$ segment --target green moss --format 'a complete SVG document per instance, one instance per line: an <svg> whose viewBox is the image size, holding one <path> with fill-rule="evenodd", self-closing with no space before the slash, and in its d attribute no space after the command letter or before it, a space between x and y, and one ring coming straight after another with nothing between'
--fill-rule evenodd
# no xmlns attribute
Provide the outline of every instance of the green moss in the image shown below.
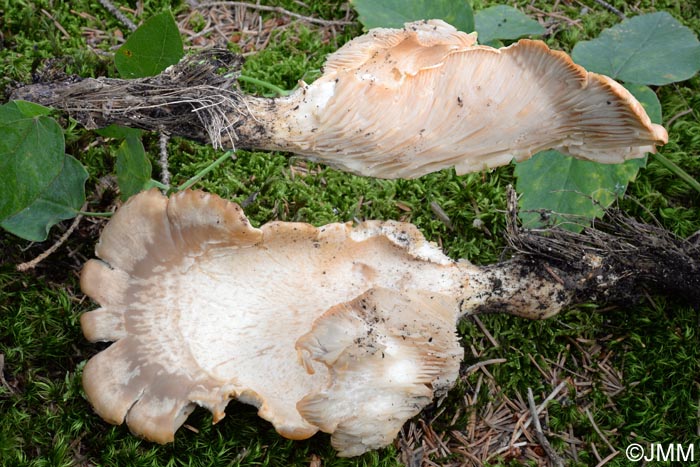
<svg viewBox="0 0 700 467"><path fill-rule="evenodd" d="M29 245L0 232L0 352L5 358L4 376L12 390L0 386L0 466L61 466L94 464L104 466L308 465L315 454L328 466L399 466L394 446L352 460L337 459L325 434L298 443L283 439L248 406L231 402L224 420L213 427L209 413L198 409L186 423L196 431L181 429L172 445L159 446L134 438L124 426L110 427L92 412L79 383L84 362L102 347L84 341L78 323L79 314L95 306L80 294L76 278L81 263L92 255L100 224L86 219L67 245L32 273L17 273L12 265L40 254L48 245ZM543 323L504 316L487 316L480 318L501 345L495 348L471 320L459 324L460 336L469 356L464 365L491 358L505 358L507 363L488 366L506 396L515 399L531 387L538 398L554 390L539 370L552 371L557 357L566 357L572 371L583 370L584 352L580 342L593 342L614 356L609 363L622 374L624 389L611 403L599 380L583 398L571 386L566 401L549 406L549 429L566 431L570 425L577 437L604 446L582 408L588 408L597 424L617 450L636 440L661 443L698 443L697 424L700 347L698 310L658 297L640 297L641 303L603 311L593 306L579 306ZM367 219L398 219L413 222L452 257L487 265L499 259L503 248L505 187L513 181L512 167L458 177L451 169L410 181L375 180L351 176L323 166L297 163L284 154L238 151L235 161L225 162L196 186L246 205L247 214L256 226L275 219L319 224ZM119 43L115 40L101 42L99 54L90 48L83 28L102 29L111 35L125 29L94 0L52 1L1 2L3 46L0 50L0 94L11 81L28 82L47 58L57 58L69 73L91 76L113 74L112 62L102 54ZM244 73L290 90L299 79L314 80L326 55L360 32L359 24L321 37L313 26L295 24L272 35L268 48L245 62ZM660 224L684 237L700 230L700 195L651 157L620 206L631 214ZM690 108L695 110L676 119L669 128L670 141L661 153L700 180L700 77L657 89L666 121ZM67 152L80 158L89 170L88 193L94 195L113 169L115 142L100 138L64 119ZM575 42L596 37L602 28L618 23L618 17L591 2L585 12L577 2L559 2L555 14L568 17L581 27L565 22L547 40L551 46L570 51ZM173 184L182 183L221 155L213 149L175 138L168 145ZM478 378L474 373L458 384L443 403L441 416L432 406L421 416L440 431L467 430L471 412L463 407L464 396ZM642 11L665 10L700 33L700 15L687 2L647 0L638 3ZM305 15L342 19L344 1L310 1L307 8L292 0L269 2ZM146 16L168 7L180 12L187 2L145 1ZM157 160L158 138L149 135L143 141L153 161ZM588 446L579 451L579 466L598 463ZM476 411L498 396L482 385ZM105 210L112 198L92 196L90 210ZM430 208L434 201L450 218L451 229ZM533 6L552 13L553 2L536 1ZM69 33L67 38L41 9L45 9ZM614 5L631 15L629 2L615 1ZM496 2L474 1L476 10ZM526 13L530 0L515 1ZM432 456L436 464L454 460ZM608 465L625 465L620 456ZM266 90L248 86L247 91L262 93ZM471 357L471 346L481 357Z"/></svg>

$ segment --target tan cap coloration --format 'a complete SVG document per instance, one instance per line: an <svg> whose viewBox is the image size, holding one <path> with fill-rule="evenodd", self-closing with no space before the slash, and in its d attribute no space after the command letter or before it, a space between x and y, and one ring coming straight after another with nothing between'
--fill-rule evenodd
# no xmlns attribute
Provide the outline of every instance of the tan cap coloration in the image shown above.
<svg viewBox="0 0 700 467"><path fill-rule="evenodd" d="M566 53L550 50L542 41L522 40L508 47L497 49L475 44L475 35L460 32L441 20L406 23L405 29L374 29L348 43L328 58L324 74L310 85L304 85L291 96L274 100L275 105L252 113L262 115L272 108L275 116L265 140L252 143L262 148L287 150L357 174L385 178L413 178L454 165L459 174L505 165L514 160L522 161L544 149L556 149L576 157L606 163L617 163L642 156L668 141L665 128L651 123L640 103L623 87L608 77L587 71L574 63Z"/></svg>
<svg viewBox="0 0 700 467"><path fill-rule="evenodd" d="M120 208L105 228L96 250L100 260L89 260L81 276L81 288L101 306L81 317L84 335L91 341L116 341L89 361L83 372L84 391L98 414L111 423L127 423L133 432L156 442L172 441L174 433L197 404L211 410L217 422L231 397L258 407L260 416L270 421L283 436L294 439L309 438L320 426L297 411L298 402L333 385L334 379L318 351L302 365L296 349L298 339L311 331L314 321L339 304L348 303L374 288L393 290L380 296L393 300L388 309L398 308L405 291L424 291L458 296L465 274L434 245L427 242L415 227L397 222L369 222L353 227L347 224L332 224L318 228L306 224L273 222L258 229L251 226L239 206L202 192L188 191L167 198L154 189L135 196ZM425 376L434 374L418 356L411 360L420 367L413 371L419 377L420 403L429 403L432 394ZM456 306L449 317L439 305L429 305L441 313L439 320L450 322L446 339L453 344ZM410 415L405 411L395 415L391 433ZM358 446L342 448L350 454L369 449L357 439ZM443 352L455 361L453 345Z"/></svg>
<svg viewBox="0 0 700 467"><path fill-rule="evenodd" d="M84 388L97 413L111 423L119 424L126 421L135 433L157 442L172 441L175 430L182 424L197 403L208 408L220 419L228 399L237 389L233 384L204 371L181 341L176 316L163 315L174 309L172 301L179 298L169 270L188 266L194 258L186 256L201 254L202 247L212 244L236 247L246 246L260 238L262 233L248 224L241 210L219 198L201 193L194 193L187 197L175 197L170 203L155 189L130 199L115 215L104 230L95 251L103 260L89 260L81 275L81 288L102 307L81 316L81 324L85 336L92 341L117 341L88 362L83 373ZM202 241L194 246L193 239Z"/></svg>

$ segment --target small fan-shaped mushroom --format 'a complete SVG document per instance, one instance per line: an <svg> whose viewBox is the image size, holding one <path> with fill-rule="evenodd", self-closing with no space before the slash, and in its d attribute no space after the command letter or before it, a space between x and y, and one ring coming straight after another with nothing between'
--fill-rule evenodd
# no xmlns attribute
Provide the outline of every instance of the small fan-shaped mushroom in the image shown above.
<svg viewBox="0 0 700 467"><path fill-rule="evenodd" d="M106 226L95 252L102 259L88 261L81 276L81 287L102 306L82 316L81 322L85 336L92 341L117 341L89 361L83 373L85 391L96 412L112 424L126 421L133 432L159 442L168 442L196 404L208 408L219 421L230 397L258 406L260 416L272 422L281 435L295 439L310 437L319 427L299 414L295 405L307 395L320 392L330 381L325 364L310 362L300 365L295 348L297 339L311 330L314 321L333 306L350 301L377 286L396 291L425 290L458 295L465 273L433 246L412 226L390 222L370 222L354 227L335 223L318 229L303 223L269 223L260 229L252 228L238 206L201 192L185 192L167 199L156 191L148 191L129 200Z"/></svg>
<svg viewBox="0 0 700 467"><path fill-rule="evenodd" d="M386 178L411 178L454 165L458 174L509 164L512 159L523 160L542 150L553 148L576 157L606 163L617 163L655 151L655 146L666 143L667 135L663 127L651 123L643 108L627 90L608 77L590 72L575 64L565 53L551 50L541 41L523 40L509 47L498 49L475 44L476 34L466 34L439 20L406 23L404 29L374 29L348 43L328 58L323 75L310 85L304 85L291 96L273 100L246 97L246 103L255 119L243 122L237 129L240 146L289 151L362 175Z"/></svg>

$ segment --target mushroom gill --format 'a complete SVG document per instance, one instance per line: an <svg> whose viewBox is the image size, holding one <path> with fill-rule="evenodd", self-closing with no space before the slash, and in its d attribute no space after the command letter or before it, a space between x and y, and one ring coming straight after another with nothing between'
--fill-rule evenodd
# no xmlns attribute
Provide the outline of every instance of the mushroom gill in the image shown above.
<svg viewBox="0 0 700 467"><path fill-rule="evenodd" d="M291 151L357 174L385 178L413 178L451 166L460 174L508 164L513 159L521 161L542 150L553 148L576 157L606 163L617 163L641 157L667 141L665 128L651 123L640 103L624 88L606 76L588 72L576 64L563 52L552 51L541 41L525 40L501 49L476 45L476 35L459 32L442 20L407 23L403 29L374 29L348 43L328 58L323 75L310 85L304 85L293 95L275 100L274 110L265 121L269 126L264 140L256 140L257 133L246 143L246 125L238 129L243 145ZM266 115L254 104L263 102L250 99L252 115Z"/></svg>
<svg viewBox="0 0 700 467"><path fill-rule="evenodd" d="M83 376L86 395L98 414L115 425L125 421L134 433L161 443L173 440L174 433L197 404L211 410L215 421L222 419L228 399L235 398L258 407L260 416L271 422L282 436L303 440L330 425L298 412L297 403L323 391L335 378L318 348L300 362L296 341L311 331L314 322L325 313L378 287L397 293L438 293L458 297L469 265L458 267L410 225L392 222L369 222L353 227L347 224L331 224L317 229L307 224L271 222L258 229L251 226L239 206L202 192L187 191L167 198L153 190L134 196L120 208L105 228L95 252L100 259L87 262L81 275L81 289L101 306L80 318L84 334L90 341L116 341L87 362ZM432 399L431 383L436 378L453 381L457 365L454 330L458 307L455 300L450 310L436 306L447 337L450 377L421 366L412 371L419 380L399 389L416 398L410 410L398 413L392 431ZM421 349L411 349L410 365L417 364ZM403 298L396 298L386 313L401 306ZM388 435L370 446L386 444L394 435ZM363 448L347 448L348 453L360 452ZM401 392L386 397L403 397Z"/></svg>
<svg viewBox="0 0 700 467"><path fill-rule="evenodd" d="M390 444L406 421L417 414L436 397L443 395L453 386L457 379L463 352L456 334L456 315L459 307L455 297L425 291L409 290L403 292L382 288L373 288L350 302L333 307L315 322L312 331L298 339L297 345L307 366L312 360L324 363L331 373L330 385L304 397L297 405L302 416L325 432L332 433L331 443L341 456L353 456Z"/></svg>

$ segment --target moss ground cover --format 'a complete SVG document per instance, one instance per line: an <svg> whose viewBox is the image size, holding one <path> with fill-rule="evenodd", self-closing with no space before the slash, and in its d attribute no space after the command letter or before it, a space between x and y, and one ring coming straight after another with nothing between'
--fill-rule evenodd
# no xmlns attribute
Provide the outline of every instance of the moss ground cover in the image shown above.
<svg viewBox="0 0 700 467"><path fill-rule="evenodd" d="M644 297L627 307L579 306L545 322L528 322L513 317L489 316L461 323L460 331L467 356L462 380L446 399L409 422L395 446L354 459L337 459L324 434L299 443L283 439L248 406L231 402L225 419L214 427L207 412L195 411L172 445L158 446L132 437L127 428L108 425L93 413L83 395L80 383L82 365L101 348L84 341L78 325L79 314L94 307L80 292L77 279L81 265L91 256L104 220L85 217L63 247L29 273L16 272L15 265L38 255L59 237L71 222L60 225L44 244L30 244L0 231L0 466L311 465L421 465L419 459L439 465L477 464L487 458L490 465L548 462L534 439L501 449L485 443L490 430L517 428L518 417L527 414L527 388L532 389L538 404L564 382L542 416L545 431L553 447L573 465L627 465L623 450L631 443L694 443L699 450L700 352L700 312L678 298ZM323 223L361 219L397 219L413 222L452 257L487 265L501 258L506 186L514 181L512 167L459 177L450 169L411 181L386 181L355 177L279 154L239 151L234 162L219 166L197 186L243 204L256 226L273 219ZM166 8L173 9L189 48L219 42L224 30L230 48L246 54L245 74L289 90L300 78L312 81L327 54L361 32L360 24L325 26L313 24L274 12L237 9L226 24L208 9L193 11L187 1L119 1L136 23ZM14 82L28 82L53 59L69 74L117 76L111 55L129 31L96 1L3 1L0 7L0 92L3 102ZM678 235L689 236L700 230L700 194L652 157L619 203L628 213L649 221L656 220ZM670 139L661 153L695 179L700 179L700 76L657 89ZM603 28L617 24L621 19L595 2L508 1L542 23L550 47L571 51L576 42L597 36ZM114 207L114 154L119 143L83 130L65 118L61 122L66 131L66 152L79 158L89 171L87 189L90 211L108 211ZM221 155L210 148L174 138L167 143L174 185L185 181ZM665 10L700 35L700 11L690 2L648 0L629 5L621 0L610 3L628 15ZM303 15L333 20L355 19L346 2L319 1L269 3ZM156 135L147 135L143 143L156 168L160 143ZM475 0L472 7L477 11L498 2ZM248 92L270 91L245 82ZM251 33L237 33L232 25L245 25ZM436 213L438 205L450 219L449 225Z"/></svg>

